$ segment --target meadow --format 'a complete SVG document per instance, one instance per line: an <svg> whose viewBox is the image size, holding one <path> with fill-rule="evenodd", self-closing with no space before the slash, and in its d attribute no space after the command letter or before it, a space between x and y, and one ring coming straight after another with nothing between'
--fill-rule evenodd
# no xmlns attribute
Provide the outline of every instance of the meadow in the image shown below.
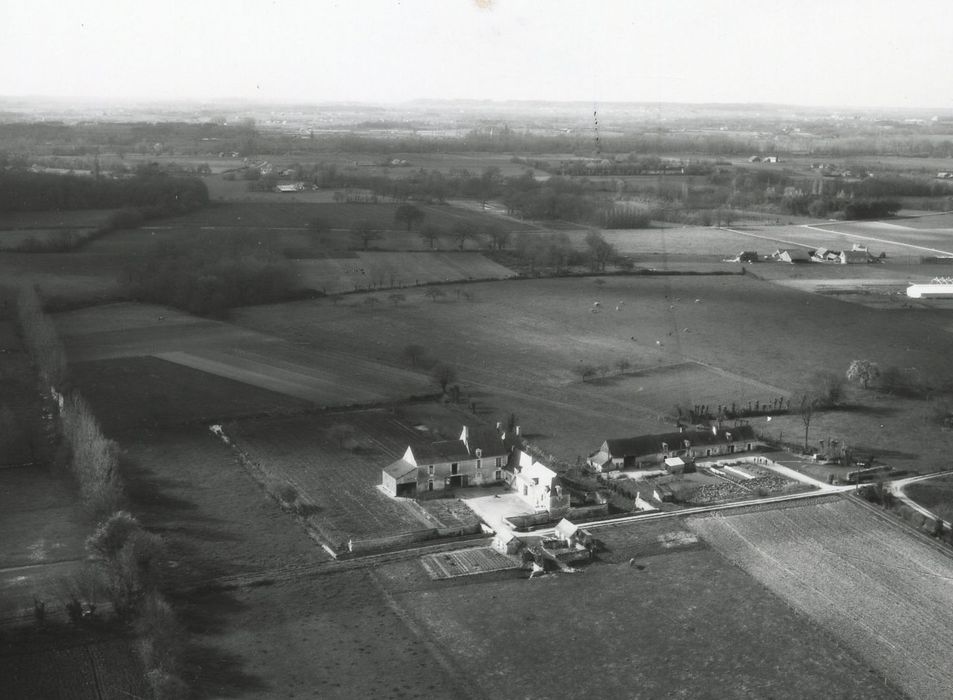
<svg viewBox="0 0 953 700"><path fill-rule="evenodd" d="M867 507L848 499L839 501L751 513L690 518L687 524L718 551L882 673L885 679L911 697L953 698L953 669L949 665L947 651L953 641L953 594L948 583L953 574L953 561L947 554Z"/></svg>
<svg viewBox="0 0 953 700"><path fill-rule="evenodd" d="M359 294L337 304L322 300L239 309L232 314L234 324L327 351L410 369L402 353L407 344L421 344L430 357L455 366L465 392L486 415L496 418L515 412L544 448L569 460L593 450L603 438L666 430L674 404L767 400L800 389L817 369L843 373L850 360L862 355L885 365L914 366L939 383L951 377L947 357L949 339L941 311L874 310L817 295L794 291L745 276L605 277L599 286L590 278L500 281L465 285L475 301L456 300L450 285L446 298L435 301L409 292L406 304L365 309ZM606 377L583 382L575 370L582 364L606 365ZM629 363L626 374L617 374L620 359ZM368 342L367 338L387 338L386 343Z"/></svg>

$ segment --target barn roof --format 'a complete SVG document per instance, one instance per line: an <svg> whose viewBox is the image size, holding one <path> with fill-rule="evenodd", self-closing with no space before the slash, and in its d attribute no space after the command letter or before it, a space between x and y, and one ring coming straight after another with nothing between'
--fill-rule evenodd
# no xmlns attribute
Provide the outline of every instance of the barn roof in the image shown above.
<svg viewBox="0 0 953 700"><path fill-rule="evenodd" d="M383 470L383 472L398 481L413 474L416 479L417 467L410 463L402 459L391 464Z"/></svg>
<svg viewBox="0 0 953 700"><path fill-rule="evenodd" d="M470 454L475 454L475 449L481 449L484 457L497 456L505 455L509 451L500 433L493 429L483 428L471 428L467 426L467 438L466 442L470 449Z"/></svg>

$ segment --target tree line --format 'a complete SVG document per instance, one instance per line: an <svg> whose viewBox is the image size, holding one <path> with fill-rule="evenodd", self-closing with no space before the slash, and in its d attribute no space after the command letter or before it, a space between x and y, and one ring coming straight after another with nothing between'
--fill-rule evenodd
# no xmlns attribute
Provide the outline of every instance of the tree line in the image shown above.
<svg viewBox="0 0 953 700"><path fill-rule="evenodd" d="M287 298L298 288L292 264L269 240L260 240L255 233L236 234L227 237L205 236L157 243L145 254L129 264L123 272L120 281L129 296L136 300L170 305L199 315L220 316L230 307L271 302Z"/></svg>
<svg viewBox="0 0 953 700"><path fill-rule="evenodd" d="M53 211L75 209L115 209L130 207L138 209L144 216L151 217L184 213L207 205L209 200L207 187L200 179L192 177L176 177L145 167L132 177L120 179L32 172L24 170L12 170L0 171L0 211Z"/></svg>

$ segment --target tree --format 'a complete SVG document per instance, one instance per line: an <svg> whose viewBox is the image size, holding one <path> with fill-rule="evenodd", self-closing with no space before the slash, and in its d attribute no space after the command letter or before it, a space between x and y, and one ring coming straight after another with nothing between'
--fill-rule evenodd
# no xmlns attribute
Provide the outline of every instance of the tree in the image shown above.
<svg viewBox="0 0 953 700"><path fill-rule="evenodd" d="M336 444L339 448L346 449L353 449L356 445L356 436L357 432L355 428L348 424L334 424L327 429L327 437Z"/></svg>
<svg viewBox="0 0 953 700"><path fill-rule="evenodd" d="M804 450L806 453L809 449L809 430L813 417L814 413L820 402L820 398L814 393L806 392L796 397L794 404L796 410L804 426Z"/></svg>
<svg viewBox="0 0 953 700"><path fill-rule="evenodd" d="M364 305L369 308L372 308L380 303L380 301L377 297L369 296L364 299L363 302Z"/></svg>
<svg viewBox="0 0 953 700"><path fill-rule="evenodd" d="M388 296L388 298L392 303L395 307L406 300L406 296L402 293L393 293Z"/></svg>
<svg viewBox="0 0 953 700"><path fill-rule="evenodd" d="M351 228L350 233L353 242L360 244L361 248L366 251L370 242L382 238L382 233L374 227L372 223L366 220L364 220L354 224Z"/></svg>
<svg viewBox="0 0 953 700"><path fill-rule="evenodd" d="M422 345L416 344L409 344L403 348L401 355L411 363L412 367L416 368L418 364L426 355L426 350Z"/></svg>
<svg viewBox="0 0 953 700"><path fill-rule="evenodd" d="M881 375L879 365L869 360L854 360L850 364L847 370L846 375L847 380L854 382L860 382L864 389L868 389L870 384L875 381Z"/></svg>
<svg viewBox="0 0 953 700"><path fill-rule="evenodd" d="M591 364L584 363L576 366L573 370L584 382L595 376L597 372L597 368Z"/></svg>
<svg viewBox="0 0 953 700"><path fill-rule="evenodd" d="M499 224L493 223L484 227L484 232L490 242L491 248L497 250L504 250L509 242L510 233Z"/></svg>
<svg viewBox="0 0 953 700"><path fill-rule="evenodd" d="M457 374L455 369L451 366L444 363L438 363L433 367L431 375L433 379L438 385L443 393L446 393L448 386L457 380Z"/></svg>
<svg viewBox="0 0 953 700"><path fill-rule="evenodd" d="M405 224L407 232L411 230L414 224L418 224L423 221L426 216L425 212L415 205L409 204L402 204L396 208L394 215L394 221L398 224Z"/></svg>
<svg viewBox="0 0 953 700"><path fill-rule="evenodd" d="M445 292L441 289L437 287L430 287L425 291L425 295L433 301L436 302L438 298L441 298L445 296Z"/></svg>
<svg viewBox="0 0 953 700"><path fill-rule="evenodd" d="M604 272L607 264L615 254L615 248L603 238L603 236L597 231L590 231L587 235L585 240L588 248L590 268L592 272Z"/></svg>
<svg viewBox="0 0 953 700"><path fill-rule="evenodd" d="M814 374L811 381L814 390L817 394L822 405L830 407L837 406L844 398L845 378L831 371L821 371Z"/></svg>
<svg viewBox="0 0 953 700"><path fill-rule="evenodd" d="M432 251L435 247L435 243L443 234L442 230L438 227L429 223L428 225L422 227L419 233L419 235Z"/></svg>
<svg viewBox="0 0 953 700"><path fill-rule="evenodd" d="M455 238L461 251L463 250L466 242L475 238L476 236L476 231L471 224L464 222L454 226L452 231Z"/></svg>
<svg viewBox="0 0 953 700"><path fill-rule="evenodd" d="M616 361L615 365L618 370L620 374L624 374L627 370L631 368L631 362L624 358L622 358Z"/></svg>

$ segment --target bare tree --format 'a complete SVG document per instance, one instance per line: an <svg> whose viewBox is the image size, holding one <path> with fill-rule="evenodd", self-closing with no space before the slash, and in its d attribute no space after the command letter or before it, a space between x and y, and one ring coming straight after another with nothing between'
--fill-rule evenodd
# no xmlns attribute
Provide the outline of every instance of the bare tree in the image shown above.
<svg viewBox="0 0 953 700"><path fill-rule="evenodd" d="M429 224L430 225L423 226L419 233L419 235L432 251L435 247L436 241L441 237L443 233L441 229L435 225Z"/></svg>
<svg viewBox="0 0 953 700"><path fill-rule="evenodd" d="M576 374L585 382L596 375L597 369L593 364L584 363L576 366L573 370L575 374Z"/></svg>
<svg viewBox="0 0 953 700"><path fill-rule="evenodd" d="M446 296L445 292L441 289L437 287L430 287L425 291L425 295L433 301L436 302L438 298L442 298Z"/></svg>
<svg viewBox="0 0 953 700"><path fill-rule="evenodd" d="M432 370L432 376L434 380L440 387L442 392L446 393L448 386L457 380L457 374L455 369L451 366L444 363L437 363Z"/></svg>
<svg viewBox="0 0 953 700"><path fill-rule="evenodd" d="M619 374L623 374L631 368L631 362L627 359L621 358L615 362L615 366L618 370Z"/></svg>
<svg viewBox="0 0 953 700"><path fill-rule="evenodd" d="M370 242L380 239L382 235L381 231L375 228L370 221L364 220L356 223L351 227L350 233L353 242L360 245L363 250L367 250Z"/></svg>
<svg viewBox="0 0 953 700"><path fill-rule="evenodd" d="M395 307L402 303L402 302L406 301L406 296L402 293L393 293L388 296L388 298Z"/></svg>
<svg viewBox="0 0 953 700"><path fill-rule="evenodd" d="M409 204L402 204L396 208L394 215L394 222L400 224L405 224L408 232L412 229L413 225L421 222L426 216L425 212L415 205Z"/></svg>
<svg viewBox="0 0 953 700"><path fill-rule="evenodd" d="M806 453L809 449L809 430L815 412L821 401L817 395L809 392L806 392L796 397L794 402L794 406L804 426L804 450Z"/></svg>
<svg viewBox="0 0 953 700"><path fill-rule="evenodd" d="M409 344L403 348L401 355L411 363L412 367L416 368L418 364L426 355L426 350L422 345L416 344Z"/></svg>

